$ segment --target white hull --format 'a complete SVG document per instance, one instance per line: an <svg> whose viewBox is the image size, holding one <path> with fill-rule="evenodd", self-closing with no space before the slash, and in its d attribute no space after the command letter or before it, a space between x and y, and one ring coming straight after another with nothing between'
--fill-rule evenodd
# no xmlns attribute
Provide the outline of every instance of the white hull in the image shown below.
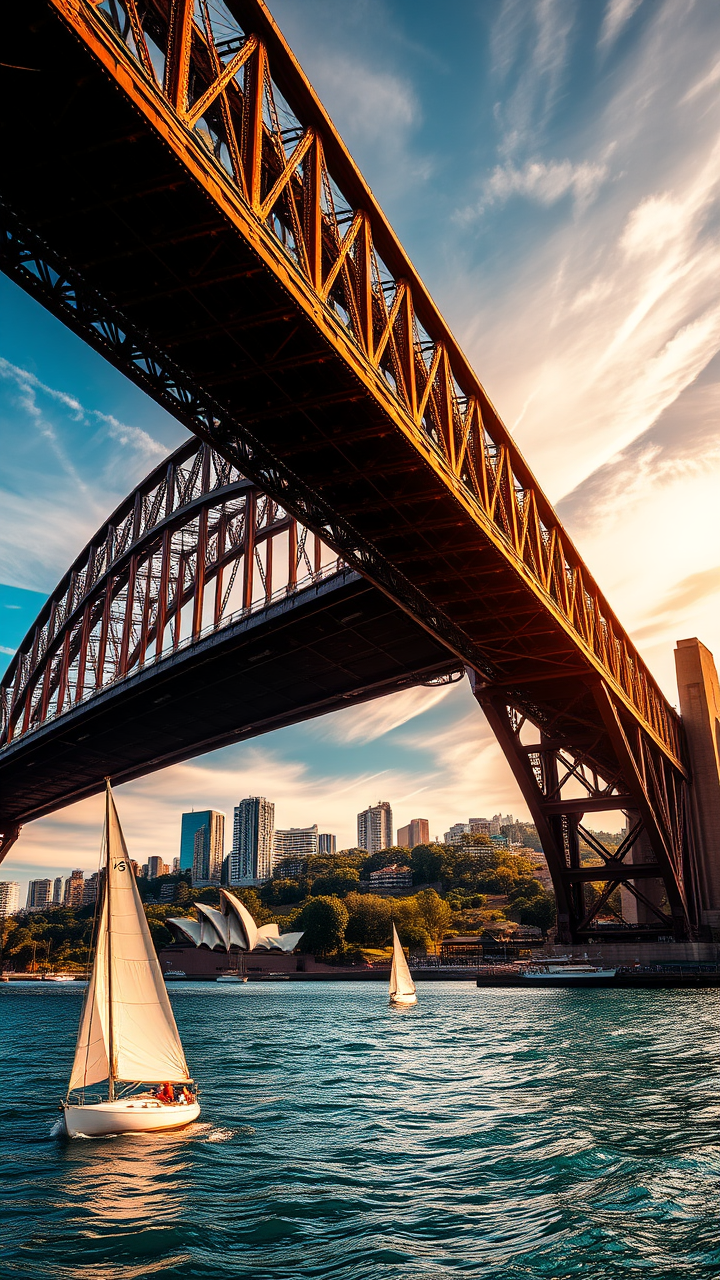
<svg viewBox="0 0 720 1280"><path fill-rule="evenodd" d="M408 995L390 995L390 1003L397 1005L411 1005L417 1003L417 995L413 993Z"/></svg>
<svg viewBox="0 0 720 1280"><path fill-rule="evenodd" d="M154 1132L181 1128L196 1120L200 1113L200 1107L198 1103L168 1105L153 1099L135 1097L81 1106L66 1104L64 1108L64 1119L67 1136L100 1136L110 1134L141 1132Z"/></svg>

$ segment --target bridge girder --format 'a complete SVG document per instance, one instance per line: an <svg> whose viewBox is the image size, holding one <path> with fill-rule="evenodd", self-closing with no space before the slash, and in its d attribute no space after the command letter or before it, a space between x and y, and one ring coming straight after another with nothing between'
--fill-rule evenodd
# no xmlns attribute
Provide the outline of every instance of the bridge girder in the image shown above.
<svg viewBox="0 0 720 1280"><path fill-rule="evenodd" d="M592 763L602 778L624 775L620 787L649 811L644 825L673 903L691 928L675 834L682 830L683 745L678 720L576 551L406 256L263 4L256 0L227 0L238 27L233 42L220 42L205 4L196 23L190 0L151 0L141 8L132 0L30 0L5 23L20 64L37 65L41 80L10 96L5 122L3 268L332 548L475 673L479 698L487 708L504 704ZM28 146L38 153L37 178L25 171ZM497 732L512 765L516 744L498 726ZM653 790L647 785L648 764L652 773L673 783ZM643 748L634 758L626 743L637 737ZM154 62L159 52L165 67L159 81ZM49 136L50 111L62 122Z"/></svg>

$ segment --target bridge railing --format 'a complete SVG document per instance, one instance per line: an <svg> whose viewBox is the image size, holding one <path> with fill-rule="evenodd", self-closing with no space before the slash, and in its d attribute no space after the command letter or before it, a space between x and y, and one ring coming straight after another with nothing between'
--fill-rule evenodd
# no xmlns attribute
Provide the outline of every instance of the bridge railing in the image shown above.
<svg viewBox="0 0 720 1280"><path fill-rule="evenodd" d="M0 686L0 746L8 744L144 668L343 569L337 555L207 445L191 439L159 467L127 498L81 553L45 605L9 667Z"/></svg>
<svg viewBox="0 0 720 1280"><path fill-rule="evenodd" d="M561 623L675 759L681 757L677 718L572 544L408 258L261 0L143 0L52 0L115 73L119 48L126 60L122 85L145 111L150 97L162 102L167 139L176 145L178 126L202 153L201 167L232 192L258 229L279 247L299 300L317 316L318 304L333 341L374 394Z"/></svg>

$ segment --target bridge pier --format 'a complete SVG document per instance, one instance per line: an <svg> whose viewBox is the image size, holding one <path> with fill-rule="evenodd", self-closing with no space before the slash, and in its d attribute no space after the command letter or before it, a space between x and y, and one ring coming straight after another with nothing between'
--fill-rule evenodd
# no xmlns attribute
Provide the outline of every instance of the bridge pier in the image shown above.
<svg viewBox="0 0 720 1280"><path fill-rule="evenodd" d="M678 641L675 657L680 706L692 776L689 789L691 823L695 846L696 893L698 897L699 921L702 931L715 941L720 941L720 684L712 653L695 637Z"/></svg>

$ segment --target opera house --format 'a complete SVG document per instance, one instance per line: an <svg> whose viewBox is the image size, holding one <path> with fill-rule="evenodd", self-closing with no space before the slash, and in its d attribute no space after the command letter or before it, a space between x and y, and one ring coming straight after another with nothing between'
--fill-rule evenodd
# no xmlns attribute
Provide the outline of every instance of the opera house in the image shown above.
<svg viewBox="0 0 720 1280"><path fill-rule="evenodd" d="M220 910L201 903L193 904L198 918L186 917L167 918L165 922L174 939L173 944L160 952L161 965L166 974L183 974L189 978L214 979L224 973L242 969L250 975L260 976L264 973L280 973L305 970L308 957L293 954L303 935L299 932L280 934L278 924L273 922L258 926L244 904L230 891L220 888Z"/></svg>

